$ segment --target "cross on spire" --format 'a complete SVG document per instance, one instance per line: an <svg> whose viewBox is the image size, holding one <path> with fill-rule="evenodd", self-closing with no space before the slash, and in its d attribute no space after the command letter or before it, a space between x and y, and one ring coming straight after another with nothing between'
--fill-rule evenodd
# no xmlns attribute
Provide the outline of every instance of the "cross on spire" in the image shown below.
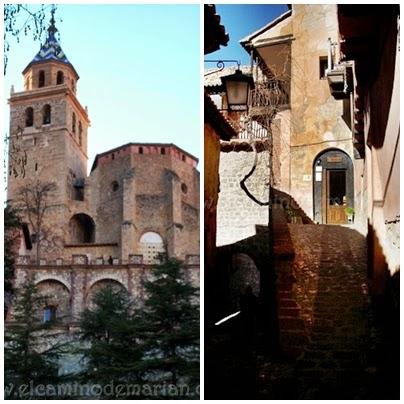
<svg viewBox="0 0 404 404"><path fill-rule="evenodd" d="M51 12L51 16L50 25L48 29L49 35L54 35L55 32L57 32L57 29L55 25L55 21L54 16L56 8L56 6L54 5L52 5Z"/></svg>

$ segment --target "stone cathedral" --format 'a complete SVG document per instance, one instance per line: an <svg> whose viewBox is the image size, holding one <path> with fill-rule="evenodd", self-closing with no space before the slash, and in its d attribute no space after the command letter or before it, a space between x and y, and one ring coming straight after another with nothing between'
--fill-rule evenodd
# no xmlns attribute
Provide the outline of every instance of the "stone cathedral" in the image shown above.
<svg viewBox="0 0 404 404"><path fill-rule="evenodd" d="M8 199L12 206L22 199L23 189L28 190L51 184L50 190L43 195L42 203L45 208L39 234L35 233L35 219L27 213L26 205L22 210L23 223L16 266L15 287L19 286L28 278L34 278L40 292L49 297L41 315L44 321L55 319L65 326L75 324L81 311L90 304L92 294L98 288L110 283L126 289L135 301L142 299L142 279L158 261L161 253L180 259L193 283L199 284L199 173L196 168L198 161L195 157L173 144L129 143L97 155L87 176L87 145L90 122L87 110L77 98L77 84L79 75L62 50L55 36L57 30L52 16L46 40L37 54L23 71L24 91L17 92L12 88L10 98L10 147L23 153L25 162L24 170L14 170L10 158L8 182Z"/></svg>

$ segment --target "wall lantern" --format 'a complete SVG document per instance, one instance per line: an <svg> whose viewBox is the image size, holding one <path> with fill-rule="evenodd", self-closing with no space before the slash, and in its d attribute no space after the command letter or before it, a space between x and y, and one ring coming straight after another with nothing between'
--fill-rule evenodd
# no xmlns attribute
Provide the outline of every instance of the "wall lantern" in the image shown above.
<svg viewBox="0 0 404 404"><path fill-rule="evenodd" d="M247 110L249 94L250 90L254 88L253 76L244 74L239 68L232 74L220 78L224 87L227 99L228 109L234 111L243 111Z"/></svg>

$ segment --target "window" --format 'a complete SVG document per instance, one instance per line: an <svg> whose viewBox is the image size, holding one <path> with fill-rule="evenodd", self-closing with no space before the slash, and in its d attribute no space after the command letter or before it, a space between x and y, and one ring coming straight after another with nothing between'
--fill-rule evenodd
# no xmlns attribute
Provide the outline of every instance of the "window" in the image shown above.
<svg viewBox="0 0 404 404"><path fill-rule="evenodd" d="M185 155L182 155L182 161L184 161L185 163L186 159Z"/></svg>
<svg viewBox="0 0 404 404"><path fill-rule="evenodd" d="M111 188L113 192L116 192L119 188L119 183L117 181L113 181L111 185Z"/></svg>
<svg viewBox="0 0 404 404"><path fill-rule="evenodd" d="M326 79L326 70L328 67L328 57L326 56L321 56L319 59L319 78L322 79Z"/></svg>
<svg viewBox="0 0 404 404"><path fill-rule="evenodd" d="M42 70L39 71L38 82L38 87L44 87L45 85L45 72Z"/></svg>
<svg viewBox="0 0 404 404"><path fill-rule="evenodd" d="M54 306L48 306L44 308L43 315L43 321L44 323L56 321L56 307Z"/></svg>
<svg viewBox="0 0 404 404"><path fill-rule="evenodd" d="M187 185L184 183L181 184L181 189L184 194L186 194L188 190Z"/></svg>
<svg viewBox="0 0 404 404"><path fill-rule="evenodd" d="M82 124L80 120L79 122L79 144L81 147L82 143Z"/></svg>
<svg viewBox="0 0 404 404"><path fill-rule="evenodd" d="M25 127L32 127L33 125L33 109L32 107L28 107L25 111Z"/></svg>
<svg viewBox="0 0 404 404"><path fill-rule="evenodd" d="M140 252L143 256L143 262L146 264L156 264L161 263L161 259L165 256L165 250L164 243L161 237L158 233L152 232L146 232L141 236L139 246Z"/></svg>
<svg viewBox="0 0 404 404"><path fill-rule="evenodd" d="M163 146L161 149L161 154L164 155L165 155L165 149Z"/></svg>
<svg viewBox="0 0 404 404"><path fill-rule="evenodd" d="M113 152L111 155L112 160L116 159L115 158L115 156Z"/></svg>
<svg viewBox="0 0 404 404"><path fill-rule="evenodd" d="M143 147L139 147L139 154L143 154Z"/></svg>
<svg viewBox="0 0 404 404"><path fill-rule="evenodd" d="M43 108L43 124L50 124L51 122L51 108L49 104L46 104Z"/></svg>
<svg viewBox="0 0 404 404"><path fill-rule="evenodd" d="M57 73L57 77L56 84L59 85L64 83L64 75L62 71L58 71Z"/></svg>
<svg viewBox="0 0 404 404"><path fill-rule="evenodd" d="M72 114L72 132L75 133L76 133L76 116L74 112Z"/></svg>
<svg viewBox="0 0 404 404"><path fill-rule="evenodd" d="M38 163L35 163L35 171L39 170L38 169Z"/></svg>

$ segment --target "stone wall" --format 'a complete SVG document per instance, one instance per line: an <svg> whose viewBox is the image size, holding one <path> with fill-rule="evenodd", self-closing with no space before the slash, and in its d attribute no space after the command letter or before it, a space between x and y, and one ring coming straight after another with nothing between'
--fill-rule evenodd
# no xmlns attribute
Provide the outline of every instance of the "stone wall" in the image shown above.
<svg viewBox="0 0 404 404"><path fill-rule="evenodd" d="M241 151L228 153L222 152L220 156L220 189L217 213L217 245L221 246L233 243L252 236L256 234L256 225L268 225L268 206L260 206L250 199L240 187L240 181L250 170L254 161L254 152L249 152ZM251 193L260 201L267 202L269 195L269 151L258 152L258 158L257 167L254 173L246 182L246 184Z"/></svg>
<svg viewBox="0 0 404 404"><path fill-rule="evenodd" d="M152 270L151 266L141 265L110 265L72 265L50 266L17 265L15 286L17 290L27 279L32 278L38 286L39 293L48 298L47 305L57 306L57 316L63 324L73 324L78 321L81 312L91 304L91 294L102 284L111 283L118 284L129 292L130 297L137 305L141 305L144 300L144 292L143 283L150 274ZM184 264L184 270L188 278L195 287L199 287L199 264L188 265ZM12 320L12 311L8 316L8 321ZM43 315L38 312L38 316Z"/></svg>

